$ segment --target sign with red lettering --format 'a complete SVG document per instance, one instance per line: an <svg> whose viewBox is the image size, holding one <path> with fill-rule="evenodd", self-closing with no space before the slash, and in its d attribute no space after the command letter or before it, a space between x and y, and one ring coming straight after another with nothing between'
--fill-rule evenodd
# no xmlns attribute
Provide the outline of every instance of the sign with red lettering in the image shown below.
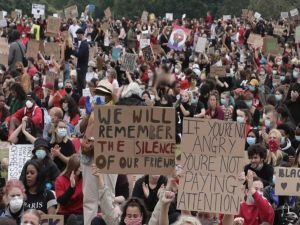
<svg viewBox="0 0 300 225"><path fill-rule="evenodd" d="M98 106L95 110L94 139L95 137L95 163L102 173L125 174L153 174L170 175L175 167L175 152L176 148L175 133L175 108L169 108L140 106L133 107L125 106Z"/></svg>
<svg viewBox="0 0 300 225"><path fill-rule="evenodd" d="M183 175L180 179L179 184L179 189L177 201L177 208L182 210L229 214L238 214L240 203L243 199L243 185L238 178L244 167L245 124L218 120L199 119L186 117L183 122L183 127L181 149L183 149L181 156L183 171Z"/></svg>

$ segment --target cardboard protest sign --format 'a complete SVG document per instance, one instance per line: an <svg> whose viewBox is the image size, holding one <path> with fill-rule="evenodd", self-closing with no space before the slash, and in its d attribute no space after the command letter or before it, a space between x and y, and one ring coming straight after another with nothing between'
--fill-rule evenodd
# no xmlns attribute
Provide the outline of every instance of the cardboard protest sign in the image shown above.
<svg viewBox="0 0 300 225"><path fill-rule="evenodd" d="M226 66L211 66L210 69L210 77L216 77L214 76L223 77L226 75Z"/></svg>
<svg viewBox="0 0 300 225"><path fill-rule="evenodd" d="M147 11L143 11L141 18L141 22L144 23L148 23L148 17L149 13Z"/></svg>
<svg viewBox="0 0 300 225"><path fill-rule="evenodd" d="M263 50L266 54L270 54L275 55L280 53L280 50L277 39L272 37L265 37L263 43Z"/></svg>
<svg viewBox="0 0 300 225"><path fill-rule="evenodd" d="M41 42L37 41L31 39L28 43L27 48L27 54L26 52L27 57L34 57L32 58L37 59L38 53L40 49L40 43Z"/></svg>
<svg viewBox="0 0 300 225"><path fill-rule="evenodd" d="M281 12L281 18L286 19L290 16L289 15L288 12Z"/></svg>
<svg viewBox="0 0 300 225"><path fill-rule="evenodd" d="M42 16L40 15L45 15L45 5L39 4L32 4L32 14L35 15Z"/></svg>
<svg viewBox="0 0 300 225"><path fill-rule="evenodd" d="M275 25L273 30L273 34L276 35L280 36L284 33L283 32L286 28L281 26Z"/></svg>
<svg viewBox="0 0 300 225"><path fill-rule="evenodd" d="M3 54L8 54L9 50L9 48L8 43L6 38L0 38L0 53Z"/></svg>
<svg viewBox="0 0 300 225"><path fill-rule="evenodd" d="M166 20L171 21L173 21L173 13L166 13Z"/></svg>
<svg viewBox="0 0 300 225"><path fill-rule="evenodd" d="M32 156L33 145L25 145L22 144L18 145L11 145L9 152L9 158L8 175L8 179L19 179L22 169L24 165Z"/></svg>
<svg viewBox="0 0 300 225"><path fill-rule="evenodd" d="M14 9L14 11L11 11L11 17L12 19L16 19L17 17L17 13Z"/></svg>
<svg viewBox="0 0 300 225"><path fill-rule="evenodd" d="M49 16L48 19L47 23L47 27L46 32L48 33L55 34L55 35L59 34L60 30L61 23L61 19L57 17L51 16Z"/></svg>
<svg viewBox="0 0 300 225"><path fill-rule="evenodd" d="M173 26L173 30L170 37L167 45L168 47L177 51L182 51L185 43L190 32L190 30L185 28L185 27L180 26L177 25Z"/></svg>
<svg viewBox="0 0 300 225"><path fill-rule="evenodd" d="M114 60L118 60L120 56L122 49L123 48L113 48L112 51L112 59Z"/></svg>
<svg viewBox="0 0 300 225"><path fill-rule="evenodd" d="M248 18L248 11L250 10L246 9L242 9L242 17L241 15L242 19L247 20Z"/></svg>
<svg viewBox="0 0 300 225"><path fill-rule="evenodd" d="M276 175L275 184L275 193L276 195L285 196L300 196L300 168L295 168L279 167L275 167L275 177Z"/></svg>
<svg viewBox="0 0 300 225"><path fill-rule="evenodd" d="M231 15L223 15L223 21L227 21L231 20Z"/></svg>
<svg viewBox="0 0 300 225"><path fill-rule="evenodd" d="M300 42L300 26L297 26L295 32L295 42L298 43Z"/></svg>
<svg viewBox="0 0 300 225"><path fill-rule="evenodd" d="M65 18L67 19L72 18L70 19L78 17L79 13L78 15L78 10L77 5L73 5L64 9Z"/></svg>
<svg viewBox="0 0 300 225"><path fill-rule="evenodd" d="M95 109L95 128L94 133L95 143L95 163L102 173L125 174L157 174L166 175L171 174L175 167L175 152L176 148L175 133L175 108L168 108L141 106L97 106Z"/></svg>
<svg viewBox="0 0 300 225"><path fill-rule="evenodd" d="M64 216L62 215L56 215L45 214L41 215L41 220L40 225L64 225Z"/></svg>
<svg viewBox="0 0 300 225"><path fill-rule="evenodd" d="M8 54L6 54L0 53L0 64L2 64L7 67L8 65Z"/></svg>
<svg viewBox="0 0 300 225"><path fill-rule="evenodd" d="M206 48L207 40L207 38L199 37L198 38L197 43L195 48L195 52L200 53L204 53Z"/></svg>
<svg viewBox="0 0 300 225"><path fill-rule="evenodd" d="M154 56L150 45L147 46L143 48L142 47L142 51L145 62L150 63L154 61Z"/></svg>
<svg viewBox="0 0 300 225"><path fill-rule="evenodd" d="M243 187L238 178L244 167L244 149L246 132L245 129L245 124L241 123L232 122L217 120L200 119L185 117L183 123L183 127L181 149L184 149L181 154L182 165L183 169L183 175L180 179L179 184L179 189L177 201L177 208L183 210L230 214L238 215L239 211L240 203L243 199L244 194L242 188Z"/></svg>
<svg viewBox="0 0 300 225"><path fill-rule="evenodd" d="M136 55L131 53L125 53L125 55L123 57L121 64L121 70L123 71L134 72L136 65Z"/></svg>
<svg viewBox="0 0 300 225"><path fill-rule="evenodd" d="M163 53L163 48L162 50L161 45L157 44L151 44L152 50L154 55L158 56L159 55L162 53Z"/></svg>
<svg viewBox="0 0 300 225"><path fill-rule="evenodd" d="M106 8L104 11L105 17L109 20L110 20L112 16L111 12L110 7Z"/></svg>
<svg viewBox="0 0 300 225"><path fill-rule="evenodd" d="M248 41L247 39L247 44L249 44L253 46L255 48L259 48L263 47L263 37L260 37L262 36L257 34L251 33L249 36Z"/></svg>
<svg viewBox="0 0 300 225"><path fill-rule="evenodd" d="M56 60L60 60L61 58L61 51L60 53L61 48L57 43L51 42L47 42L46 44L45 42L44 53L47 56L55 55L54 56Z"/></svg>
<svg viewBox="0 0 300 225"><path fill-rule="evenodd" d="M299 13L297 8L292 10L291 9L290 13L292 17L297 16Z"/></svg>

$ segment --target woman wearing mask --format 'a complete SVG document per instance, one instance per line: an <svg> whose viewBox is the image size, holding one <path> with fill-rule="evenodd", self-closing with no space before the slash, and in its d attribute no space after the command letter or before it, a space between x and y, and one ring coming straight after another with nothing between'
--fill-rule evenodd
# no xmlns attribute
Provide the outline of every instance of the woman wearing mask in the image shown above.
<svg viewBox="0 0 300 225"><path fill-rule="evenodd" d="M280 147L281 134L277 129L273 129L269 132L268 139L268 149L267 153L266 162L267 163L273 166L273 167L280 166L282 162L284 157L285 157L285 153L283 153Z"/></svg>
<svg viewBox="0 0 300 225"><path fill-rule="evenodd" d="M223 109L219 106L219 95L217 91L213 91L209 94L208 103L208 109L206 110L206 114L205 118L211 119L215 119L224 120L224 113Z"/></svg>
<svg viewBox="0 0 300 225"><path fill-rule="evenodd" d="M246 150L252 145L259 143L259 133L257 129L250 129L247 135L246 143L245 147L245 151Z"/></svg>
<svg viewBox="0 0 300 225"><path fill-rule="evenodd" d="M14 114L16 112L20 109L25 106L26 97L27 97L25 92L22 86L18 83L13 83L11 87L10 88L10 100L11 98L9 105L9 111L10 115Z"/></svg>
<svg viewBox="0 0 300 225"><path fill-rule="evenodd" d="M248 109L251 114L252 119L251 124L253 127L257 127L259 126L260 118L260 113L256 106L254 106L253 102L255 101L252 93L248 92L244 94L243 99L245 103L246 104Z"/></svg>
<svg viewBox="0 0 300 225"><path fill-rule="evenodd" d="M17 225L19 225L21 221L21 218L24 212L24 201L26 198L25 189L23 184L21 181L14 179L7 181L3 191L4 193L3 199L6 205L5 212L3 216L11 218L15 220Z"/></svg>
<svg viewBox="0 0 300 225"><path fill-rule="evenodd" d="M221 93L221 101L220 99L221 106L224 112L224 121L232 121L233 106L230 103L231 95L230 97L230 92L226 91Z"/></svg>
<svg viewBox="0 0 300 225"><path fill-rule="evenodd" d="M61 107L61 101L64 96L66 96L66 92L64 88L63 88L64 86L63 81L58 79L55 79L54 84L54 90L51 91L48 103L49 108L54 107Z"/></svg>
<svg viewBox="0 0 300 225"><path fill-rule="evenodd" d="M35 160L31 160L26 162L24 166L24 170L26 171L26 176L21 179L25 187L26 191L25 209L34 209L39 210L40 213L51 214L56 214L56 209L57 203L54 195L51 191L46 189L45 187L44 170L42 166L39 161Z"/></svg>
<svg viewBox="0 0 300 225"><path fill-rule="evenodd" d="M67 126L65 122L63 121L59 121L52 133L50 144L51 148L51 153L54 158L54 161L60 171L63 171L65 168L70 156L74 154L75 150L74 146L72 142L69 138L67 134Z"/></svg>
<svg viewBox="0 0 300 225"><path fill-rule="evenodd" d="M251 125L251 121L252 119L250 111L247 109L238 109L236 112L237 115L236 120L239 123L245 123L246 125L246 133L248 133L248 131L252 128Z"/></svg>
<svg viewBox="0 0 300 225"><path fill-rule="evenodd" d="M80 118L80 113L77 105L73 98L68 96L66 96L61 100L61 104L64 114L63 121L65 121L68 126L71 133L72 134L74 130L74 127L77 125Z"/></svg>
<svg viewBox="0 0 300 225"><path fill-rule="evenodd" d="M75 155L71 156L65 169L63 173L56 179L55 184L55 192L57 197L57 201L60 205L59 211L58 213L65 216L65 222L70 215L76 215L77 219L77 224L83 224L83 202L82 177L80 167L80 163L78 155L74 154Z"/></svg>

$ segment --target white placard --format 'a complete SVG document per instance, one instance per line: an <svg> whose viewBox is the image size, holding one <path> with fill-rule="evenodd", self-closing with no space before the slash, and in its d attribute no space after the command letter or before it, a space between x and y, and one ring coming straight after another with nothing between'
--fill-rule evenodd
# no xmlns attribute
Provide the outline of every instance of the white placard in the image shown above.
<svg viewBox="0 0 300 225"><path fill-rule="evenodd" d="M196 47L195 48L195 52L200 53L204 53L205 51L207 40L206 38L200 37L199 37L197 41Z"/></svg>
<svg viewBox="0 0 300 225"><path fill-rule="evenodd" d="M281 12L281 16L283 19L287 19L289 17L289 13L287 12Z"/></svg>
<svg viewBox="0 0 300 225"><path fill-rule="evenodd" d="M45 15L45 5L39 4L32 4L32 13L33 15L37 15L42 16L40 15Z"/></svg>
<svg viewBox="0 0 300 225"><path fill-rule="evenodd" d="M223 21L226 21L231 20L231 15L223 15Z"/></svg>
<svg viewBox="0 0 300 225"><path fill-rule="evenodd" d="M186 18L186 14L183 14L182 17L182 19L185 19Z"/></svg>
<svg viewBox="0 0 300 225"><path fill-rule="evenodd" d="M32 158L32 151L34 147L33 145L25 145L22 144L18 145L11 145L9 151L9 157L8 176L8 180L13 179L19 179L20 176L24 165L26 162Z"/></svg>
<svg viewBox="0 0 300 225"><path fill-rule="evenodd" d="M3 18L7 16L7 11L2 11L3 14Z"/></svg>
<svg viewBox="0 0 300 225"><path fill-rule="evenodd" d="M86 88L82 90L83 97L92 97L90 90L90 88ZM92 100L91 98L90 100Z"/></svg>
<svg viewBox="0 0 300 225"><path fill-rule="evenodd" d="M298 9L294 9L290 11L291 16L294 17L292 16L297 16L299 14Z"/></svg>
<svg viewBox="0 0 300 225"><path fill-rule="evenodd" d="M254 17L257 19L261 18L261 14L257 12L255 12Z"/></svg>
<svg viewBox="0 0 300 225"><path fill-rule="evenodd" d="M173 13L166 13L166 19L169 21L173 21Z"/></svg>
<svg viewBox="0 0 300 225"><path fill-rule="evenodd" d="M7 20L5 19L0 19L0 27L7 27Z"/></svg>

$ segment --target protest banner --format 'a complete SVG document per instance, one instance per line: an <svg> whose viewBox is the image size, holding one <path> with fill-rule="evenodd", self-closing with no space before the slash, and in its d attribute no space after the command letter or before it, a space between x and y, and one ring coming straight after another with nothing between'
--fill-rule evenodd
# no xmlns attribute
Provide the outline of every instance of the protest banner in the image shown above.
<svg viewBox="0 0 300 225"><path fill-rule="evenodd" d="M35 15L40 16L45 15L45 5L39 4L32 4L32 11L31 11L33 15Z"/></svg>
<svg viewBox="0 0 300 225"><path fill-rule="evenodd" d="M11 145L9 151L9 158L8 175L8 179L19 179L22 169L24 165L32 156L33 145L27 145L20 144L16 145Z"/></svg>
<svg viewBox="0 0 300 225"><path fill-rule="evenodd" d="M142 52L144 59L146 63L150 63L154 61L154 57L151 46L149 45L145 47L143 49L142 47Z"/></svg>
<svg viewBox="0 0 300 225"><path fill-rule="evenodd" d="M173 13L166 13L166 20L171 21L173 21Z"/></svg>
<svg viewBox="0 0 300 225"><path fill-rule="evenodd" d="M134 72L136 65L136 55L131 53L125 53L125 55L123 57L121 64L121 70L123 71Z"/></svg>
<svg viewBox="0 0 300 225"><path fill-rule="evenodd" d="M140 44L140 49L142 49L150 45L150 35L148 31L144 32L146 31L143 31L140 37L140 42L139 40Z"/></svg>
<svg viewBox="0 0 300 225"><path fill-rule="evenodd" d="M263 49L264 53L274 55L276 55L280 53L280 50L277 39L272 37L265 37L263 42Z"/></svg>
<svg viewBox="0 0 300 225"><path fill-rule="evenodd" d="M297 8L295 9L294 9L290 11L291 17L297 16L299 13Z"/></svg>
<svg viewBox="0 0 300 225"><path fill-rule="evenodd" d="M48 43L45 43L44 49L44 53L45 55L51 57L49 56L53 55L57 61L61 59L61 47L57 44L59 43L50 42L46 42Z"/></svg>
<svg viewBox="0 0 300 225"><path fill-rule="evenodd" d="M64 216L62 215L56 215L45 214L41 215L41 220L40 225L64 225Z"/></svg>
<svg viewBox="0 0 300 225"><path fill-rule="evenodd" d="M198 38L197 43L195 48L195 52L200 53L204 53L206 48L207 40L207 38L199 37Z"/></svg>
<svg viewBox="0 0 300 225"><path fill-rule="evenodd" d="M231 20L231 15L223 15L223 21L227 21Z"/></svg>
<svg viewBox="0 0 300 225"><path fill-rule="evenodd" d="M110 7L109 7L105 9L104 12L106 19L111 20L112 15L111 12Z"/></svg>
<svg viewBox="0 0 300 225"><path fill-rule="evenodd" d="M295 168L279 167L275 167L275 173L276 177L275 182L275 194L281 196L300 196L300 168Z"/></svg>
<svg viewBox="0 0 300 225"><path fill-rule="evenodd" d="M241 18L245 20L249 19L248 18L248 11L250 10L246 9L242 9L242 14Z"/></svg>
<svg viewBox="0 0 300 225"><path fill-rule="evenodd" d="M185 28L185 27L180 26L177 25L173 26L173 30L170 37L167 45L168 47L177 51L182 51L184 45L190 32L190 30Z"/></svg>
<svg viewBox="0 0 300 225"><path fill-rule="evenodd" d="M48 16L47 27L46 32L51 34L58 35L60 31L61 19L57 17L52 16Z"/></svg>
<svg viewBox="0 0 300 225"><path fill-rule="evenodd" d="M300 42L300 26L297 26L295 32L295 42L298 43Z"/></svg>
<svg viewBox="0 0 300 225"><path fill-rule="evenodd" d="M251 32L247 41L247 45L248 44L252 45L255 49L263 47L263 37L261 37L261 35L256 34L252 33Z"/></svg>
<svg viewBox="0 0 300 225"><path fill-rule="evenodd" d="M121 54L122 48L116 48L116 47L112 49L112 59L114 60L118 60Z"/></svg>
<svg viewBox="0 0 300 225"><path fill-rule="evenodd" d="M149 13L147 11L143 11L142 13L141 20L142 23L148 23L148 17Z"/></svg>
<svg viewBox="0 0 300 225"><path fill-rule="evenodd" d="M261 18L261 14L257 12L254 13L254 18L258 20L259 19Z"/></svg>
<svg viewBox="0 0 300 225"><path fill-rule="evenodd" d="M284 30L286 30L286 28L278 25L275 25L273 30L273 34L276 35L281 36L282 35Z"/></svg>
<svg viewBox="0 0 300 225"><path fill-rule="evenodd" d="M214 76L223 77L226 75L226 66L211 66L210 69L210 77L216 77Z"/></svg>
<svg viewBox="0 0 300 225"><path fill-rule="evenodd" d="M287 12L281 12L281 18L286 19L289 17L289 13Z"/></svg>
<svg viewBox="0 0 300 225"><path fill-rule="evenodd" d="M27 57L34 57L32 58L37 59L38 57L38 53L40 49L40 43L39 41L31 40L33 39L29 40L27 47Z"/></svg>
<svg viewBox="0 0 300 225"><path fill-rule="evenodd" d="M95 109L95 128L94 133L95 143L95 163L102 173L125 174L153 174L170 175L175 167L175 152L176 148L175 133L175 108L168 108L141 106L97 106Z"/></svg>
<svg viewBox="0 0 300 225"><path fill-rule="evenodd" d="M217 120L200 119L185 117L183 123L183 127L181 149L184 149L181 154L182 165L183 169L183 175L180 179L179 184L179 189L177 201L177 208L181 210L231 214L235 215L239 213L239 207L244 195L243 190L243 185L238 178L244 167L244 149L246 132L244 123L240 123Z"/></svg>
<svg viewBox="0 0 300 225"><path fill-rule="evenodd" d="M70 19L78 17L79 13L78 15L78 10L77 5L73 5L64 9L65 18L67 19L72 18Z"/></svg>

